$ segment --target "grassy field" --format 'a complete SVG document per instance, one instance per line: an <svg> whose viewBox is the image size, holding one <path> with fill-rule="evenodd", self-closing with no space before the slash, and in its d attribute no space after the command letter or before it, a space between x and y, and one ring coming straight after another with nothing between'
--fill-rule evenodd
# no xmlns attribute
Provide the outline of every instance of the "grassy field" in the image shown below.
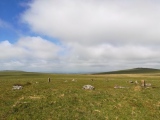
<svg viewBox="0 0 160 120"><path fill-rule="evenodd" d="M111 74L95 75L61 74L48 74L38 73L16 72L0 72L0 119L3 120L160 120L160 73L144 74ZM130 80L140 82L143 78L147 82L152 84L152 88L142 88L138 86L133 83L129 83ZM95 86L95 90L83 90L81 86L88 84ZM20 84L24 85L23 89L19 90L12 90L12 86L15 84ZM123 89L114 89L115 85L126 87ZM49 84L48 82L48 77L52 78ZM72 79L77 80L73 82Z"/></svg>

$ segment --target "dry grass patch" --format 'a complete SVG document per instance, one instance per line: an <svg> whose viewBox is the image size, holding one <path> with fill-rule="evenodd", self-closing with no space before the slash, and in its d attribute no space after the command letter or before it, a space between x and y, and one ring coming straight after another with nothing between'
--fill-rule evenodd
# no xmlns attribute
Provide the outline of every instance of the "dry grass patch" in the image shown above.
<svg viewBox="0 0 160 120"><path fill-rule="evenodd" d="M134 89L134 91L141 91L142 89L142 87L140 86L136 86L132 89Z"/></svg>
<svg viewBox="0 0 160 120"><path fill-rule="evenodd" d="M34 96L29 96L28 98L33 100L45 98L44 96L40 95L32 95Z"/></svg>

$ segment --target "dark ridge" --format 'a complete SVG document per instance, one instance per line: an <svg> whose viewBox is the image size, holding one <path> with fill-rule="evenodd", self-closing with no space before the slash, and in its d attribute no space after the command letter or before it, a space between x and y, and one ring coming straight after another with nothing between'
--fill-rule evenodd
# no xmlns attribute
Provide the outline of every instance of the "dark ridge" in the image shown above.
<svg viewBox="0 0 160 120"><path fill-rule="evenodd" d="M0 72L26 72L26 71L14 70L1 70Z"/></svg>
<svg viewBox="0 0 160 120"><path fill-rule="evenodd" d="M135 68L131 69L122 70L114 71L106 72L96 73L99 74L141 74L144 73L142 74L153 73L160 73L160 70L159 69L149 68Z"/></svg>
<svg viewBox="0 0 160 120"><path fill-rule="evenodd" d="M0 74L35 74L33 73L37 74L40 72L31 72L25 71L11 70L2 70L1 72L0 70Z"/></svg>

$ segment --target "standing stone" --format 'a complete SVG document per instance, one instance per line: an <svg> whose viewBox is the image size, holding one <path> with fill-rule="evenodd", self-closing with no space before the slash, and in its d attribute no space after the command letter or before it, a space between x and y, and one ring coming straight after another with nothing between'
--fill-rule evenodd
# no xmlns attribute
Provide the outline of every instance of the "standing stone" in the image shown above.
<svg viewBox="0 0 160 120"><path fill-rule="evenodd" d="M141 86L144 87L146 86L145 80L141 80Z"/></svg>
<svg viewBox="0 0 160 120"><path fill-rule="evenodd" d="M48 78L48 82L50 82L50 78Z"/></svg>
<svg viewBox="0 0 160 120"><path fill-rule="evenodd" d="M136 79L135 83L137 86L139 84L137 80Z"/></svg>

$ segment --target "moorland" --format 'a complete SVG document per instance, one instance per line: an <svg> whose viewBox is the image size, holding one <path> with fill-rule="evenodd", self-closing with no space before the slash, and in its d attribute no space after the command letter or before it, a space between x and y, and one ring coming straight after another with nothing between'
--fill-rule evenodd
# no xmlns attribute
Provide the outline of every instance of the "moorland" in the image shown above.
<svg viewBox="0 0 160 120"><path fill-rule="evenodd" d="M160 120L160 72L158 71L147 72L148 69L138 69L139 71L134 72L135 68L134 70L124 70L119 73L110 73L88 74L64 74L42 73L31 72L17 71L0 71L0 116L1 120ZM95 87L95 90L86 90L82 89L83 85L91 85ZM145 80L147 83L151 83L151 87L141 87L141 80ZM21 89L13 89L13 85L21 85L24 87ZM118 89L113 88L116 86L122 86L122 88ZM50 78L51 82L48 82L48 78ZM133 83L137 80L138 84ZM132 83L128 81L133 81Z"/></svg>

